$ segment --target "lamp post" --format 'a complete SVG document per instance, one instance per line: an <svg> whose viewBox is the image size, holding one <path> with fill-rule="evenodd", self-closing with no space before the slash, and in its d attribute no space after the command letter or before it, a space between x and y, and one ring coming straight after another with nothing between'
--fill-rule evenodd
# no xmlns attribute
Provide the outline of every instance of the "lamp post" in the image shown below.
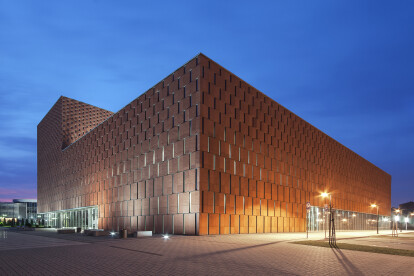
<svg viewBox="0 0 414 276"><path fill-rule="evenodd" d="M408 222L409 220L408 215L405 219L406 227L406 232L408 229Z"/></svg>
<svg viewBox="0 0 414 276"><path fill-rule="evenodd" d="M398 230L398 225L400 220L399 213L401 212L402 215L402 211L399 209L395 210L395 211L397 215L396 217L397 221L396 219L397 223L397 228ZM402 232L402 226L401 224L400 232Z"/></svg>
<svg viewBox="0 0 414 276"><path fill-rule="evenodd" d="M379 205L375 204L371 204L371 207L374 208L376 207L377 209L377 234L379 234Z"/></svg>
<svg viewBox="0 0 414 276"><path fill-rule="evenodd" d="M398 214L395 218L395 221L397 225L397 232L398 230L398 226L400 218L400 217ZM400 231L401 232L402 232L401 228Z"/></svg>
<svg viewBox="0 0 414 276"><path fill-rule="evenodd" d="M320 195L324 198L325 198L329 196L329 244L331 245L336 244L336 237L334 223L334 218L332 214L332 195L325 192L324 192Z"/></svg>

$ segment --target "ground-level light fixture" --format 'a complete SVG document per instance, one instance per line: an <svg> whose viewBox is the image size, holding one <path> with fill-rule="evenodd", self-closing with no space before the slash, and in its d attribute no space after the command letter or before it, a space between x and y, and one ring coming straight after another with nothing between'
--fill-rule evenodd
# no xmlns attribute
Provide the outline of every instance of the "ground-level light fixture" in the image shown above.
<svg viewBox="0 0 414 276"><path fill-rule="evenodd" d="M170 237L167 235L163 235L163 239L166 240L168 240Z"/></svg>

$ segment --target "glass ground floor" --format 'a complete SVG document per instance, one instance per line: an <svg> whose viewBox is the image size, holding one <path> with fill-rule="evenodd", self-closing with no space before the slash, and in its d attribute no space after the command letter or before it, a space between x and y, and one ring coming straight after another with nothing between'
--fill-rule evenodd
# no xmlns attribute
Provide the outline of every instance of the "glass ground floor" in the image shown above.
<svg viewBox="0 0 414 276"><path fill-rule="evenodd" d="M94 229L98 228L98 206L90 206L81 208L62 210L40 214L39 215L44 221L45 226L50 226L54 228L75 227L80 227L83 229ZM375 214L362 213L336 209L331 213L333 213L336 231L344 231L377 230L377 220L378 222L378 228L381 230L391 229L391 220L389 216L378 216ZM307 215L307 226L309 231L323 231L328 229L329 217L329 210L318 207L311 207Z"/></svg>
<svg viewBox="0 0 414 276"><path fill-rule="evenodd" d="M378 229L381 230L391 229L391 218L388 216L378 216L375 214L371 214L348 211L336 209L332 211L334 218L335 227L336 231L370 230L377 230L377 220L378 222ZM329 219L329 210L324 208L316 207L311 207L307 215L307 223L309 231L323 231L328 229Z"/></svg>
<svg viewBox="0 0 414 276"><path fill-rule="evenodd" d="M87 207L70 209L44 213L40 214L41 217L44 221L45 226L50 226L54 228L75 227L79 227L83 229L98 229L98 206L89 206Z"/></svg>

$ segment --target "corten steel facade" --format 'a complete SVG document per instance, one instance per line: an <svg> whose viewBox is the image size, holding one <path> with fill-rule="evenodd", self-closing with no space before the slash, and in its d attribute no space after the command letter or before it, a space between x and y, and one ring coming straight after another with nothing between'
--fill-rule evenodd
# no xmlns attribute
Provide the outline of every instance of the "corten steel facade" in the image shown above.
<svg viewBox="0 0 414 276"><path fill-rule="evenodd" d="M98 207L98 227L110 230L125 228L129 231L151 230L156 233L193 234L219 234L305 231L306 217L306 202L322 207L327 202L319 196L323 190L331 193L334 208L356 212L377 214L369 205L373 203L380 205L380 215L390 216L391 176L356 154L266 96L202 54L200 54L115 114L62 96L38 125L38 208L40 213L91 206Z"/></svg>

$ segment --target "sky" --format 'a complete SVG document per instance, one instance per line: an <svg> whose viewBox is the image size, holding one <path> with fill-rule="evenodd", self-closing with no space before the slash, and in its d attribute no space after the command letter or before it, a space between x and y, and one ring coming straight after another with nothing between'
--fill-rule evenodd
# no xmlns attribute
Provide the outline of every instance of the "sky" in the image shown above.
<svg viewBox="0 0 414 276"><path fill-rule="evenodd" d="M200 52L206 55L322 131L382 169L392 175L392 206L414 200L414 1L315 1L209 1L106 1L102 0L44 1L14 1L0 0L0 121L0 202L18 198L36 198L36 126L61 95L69 97L115 112L119 110Z"/></svg>

